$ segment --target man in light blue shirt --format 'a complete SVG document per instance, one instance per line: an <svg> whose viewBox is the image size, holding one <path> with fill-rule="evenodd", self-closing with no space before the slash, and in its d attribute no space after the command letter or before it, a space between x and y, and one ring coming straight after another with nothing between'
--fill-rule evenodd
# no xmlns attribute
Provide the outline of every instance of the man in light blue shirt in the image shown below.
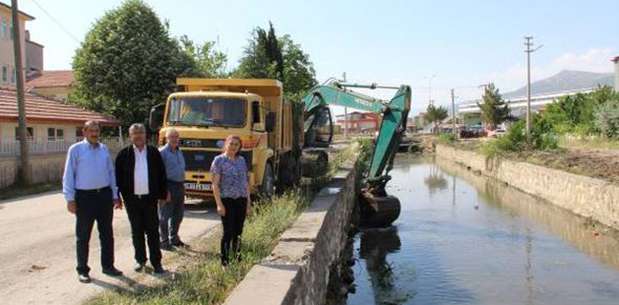
<svg viewBox="0 0 619 305"><path fill-rule="evenodd" d="M76 245L78 278L81 283L90 283L88 262L89 242L92 228L96 220L101 246L101 263L103 273L112 276L119 276L123 273L114 267L114 246L112 222L113 218L113 208L121 209L122 205L119 200L113 163L108 148L98 141L100 129L99 124L94 121L87 121L83 127L84 140L74 144L68 150L63 178L63 193L67 202L67 208L69 212L76 215Z"/></svg>
<svg viewBox="0 0 619 305"><path fill-rule="evenodd" d="M178 234L180 225L183 219L184 213L184 196L185 162L183 154L178 147L179 143L179 133L174 129L167 129L166 134L167 144L159 149L166 169L168 195L166 200L159 201L159 219L161 246L162 250L171 250L172 246L181 247L187 246L181 240Z"/></svg>

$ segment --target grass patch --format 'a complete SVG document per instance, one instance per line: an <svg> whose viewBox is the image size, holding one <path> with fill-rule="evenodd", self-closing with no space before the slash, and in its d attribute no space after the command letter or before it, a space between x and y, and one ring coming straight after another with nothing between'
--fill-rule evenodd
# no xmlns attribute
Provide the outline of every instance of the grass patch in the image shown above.
<svg viewBox="0 0 619 305"><path fill-rule="evenodd" d="M296 189L274 197L270 199L256 203L252 214L246 221L242 238L242 246L241 253L243 260L239 262L232 262L225 270L220 266L219 249L220 231L212 234L192 245L192 251L200 254L191 256L182 250L173 260L181 261L176 273L165 279L163 284L126 290L107 291L88 301L86 305L128 305L141 304L152 305L199 304L203 305L223 303L228 295L245 276L254 265L270 254L277 243L281 234L291 225L312 199L315 190L328 181L327 177L322 177L307 181ZM358 145L351 145L350 147L339 152L333 157L327 176L332 175L342 163L351 158L356 152Z"/></svg>
<svg viewBox="0 0 619 305"><path fill-rule="evenodd" d="M450 145L456 142L456 136L452 133L443 133L439 135L438 136L437 141L438 143Z"/></svg>
<svg viewBox="0 0 619 305"><path fill-rule="evenodd" d="M182 270L172 275L161 285L132 290L107 291L87 302L88 305L97 305L110 304L119 305L142 304L160 305L185 304L219 304L223 302L231 290L240 282L251 267L269 254L277 243L279 235L290 226L309 201L309 197L299 192L291 191L267 201L256 204L252 215L247 219L242 239L242 261L232 263L225 269L221 268L219 256L219 246L220 232L211 235L194 246L198 251L204 249L198 257L187 261L188 265L184 265ZM179 256L185 255L179 252ZM177 259L183 260L181 256Z"/></svg>
<svg viewBox="0 0 619 305"><path fill-rule="evenodd" d="M0 200L4 200L16 198L25 196L38 194L50 191L59 190L63 187L58 183L41 183L39 184L35 184L28 186L13 186L5 188L0 191Z"/></svg>
<svg viewBox="0 0 619 305"><path fill-rule="evenodd" d="M559 137L558 145L563 148L570 149L612 149L616 150L619 149L619 140L614 140L599 136L588 136L584 137L566 134Z"/></svg>

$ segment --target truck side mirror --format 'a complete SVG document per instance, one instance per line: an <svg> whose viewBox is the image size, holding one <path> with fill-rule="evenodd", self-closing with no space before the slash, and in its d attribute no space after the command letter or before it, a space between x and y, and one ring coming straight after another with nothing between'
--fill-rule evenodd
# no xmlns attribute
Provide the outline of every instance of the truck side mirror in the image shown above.
<svg viewBox="0 0 619 305"><path fill-rule="evenodd" d="M148 125L151 131L158 131L161 127L163 122L164 114L165 104L159 104L152 107L149 114Z"/></svg>
<svg viewBox="0 0 619 305"><path fill-rule="evenodd" d="M276 120L276 116L274 112L269 112L266 114L265 123L265 130L268 132L273 132L275 128Z"/></svg>

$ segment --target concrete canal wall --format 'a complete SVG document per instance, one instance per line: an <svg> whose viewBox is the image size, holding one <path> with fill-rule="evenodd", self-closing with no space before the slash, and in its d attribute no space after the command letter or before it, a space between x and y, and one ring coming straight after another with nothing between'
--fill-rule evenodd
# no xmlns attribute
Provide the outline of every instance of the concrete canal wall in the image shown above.
<svg viewBox="0 0 619 305"><path fill-rule="evenodd" d="M293 305L301 304L308 305L325 303L331 267L336 263L346 243L348 233L352 219L353 209L356 202L356 171L350 162L349 166L342 167L328 185L319 192L311 204L299 217L290 229L284 232L270 256L261 263L254 266L226 300L225 305L276 305L280 304Z"/></svg>
<svg viewBox="0 0 619 305"><path fill-rule="evenodd" d="M520 190L580 215L591 219L613 228L619 229L619 186L610 182L603 180L574 174L528 163L498 158L488 159L483 155L475 152L457 149L450 146L439 144L436 148L436 156L461 164L473 171L478 171L482 174L496 179Z"/></svg>

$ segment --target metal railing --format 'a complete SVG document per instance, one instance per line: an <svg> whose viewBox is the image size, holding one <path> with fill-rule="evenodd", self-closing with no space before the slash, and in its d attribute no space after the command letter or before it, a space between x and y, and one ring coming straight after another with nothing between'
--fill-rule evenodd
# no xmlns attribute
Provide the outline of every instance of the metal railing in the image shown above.
<svg viewBox="0 0 619 305"><path fill-rule="evenodd" d="M74 141L57 140L55 141L33 141L28 141L29 147L29 152L32 154L38 154L38 155L54 153L63 153L67 151L71 145L75 143ZM14 141L0 141L0 156L4 157L11 156L20 156L20 142L16 140ZM101 139L101 142L105 144L111 150L119 150L123 145L119 139L116 137L114 138L107 138Z"/></svg>

